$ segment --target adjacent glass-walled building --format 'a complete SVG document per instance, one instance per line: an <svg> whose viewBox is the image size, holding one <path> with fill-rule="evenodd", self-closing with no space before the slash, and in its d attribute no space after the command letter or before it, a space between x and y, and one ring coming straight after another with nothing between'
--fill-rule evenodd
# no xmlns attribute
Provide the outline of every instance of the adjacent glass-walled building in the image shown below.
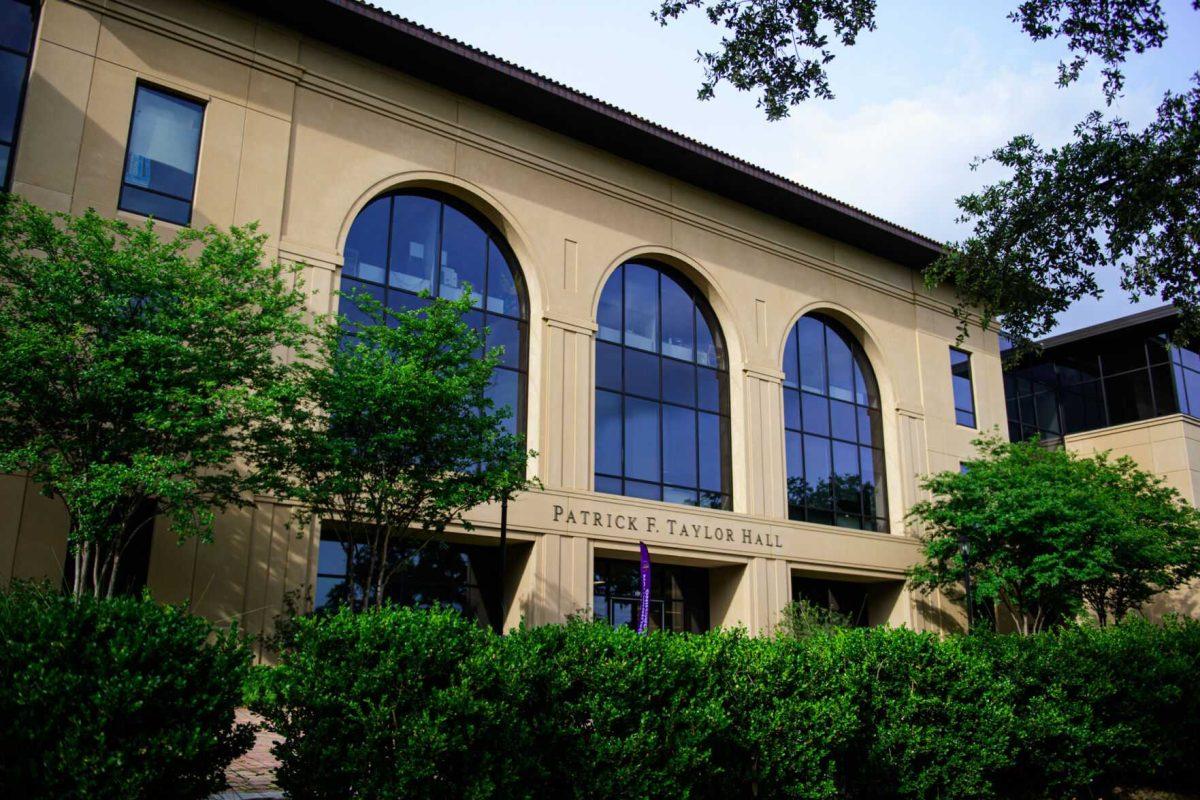
<svg viewBox="0 0 1200 800"><path fill-rule="evenodd" d="M1170 336L1175 326L1175 310L1168 306L1044 340L1039 353L1011 362L1004 375L1009 434L1012 440L1035 438L1054 443L1069 435L1180 413L1200 416L1200 357L1194 349L1170 345Z"/></svg>

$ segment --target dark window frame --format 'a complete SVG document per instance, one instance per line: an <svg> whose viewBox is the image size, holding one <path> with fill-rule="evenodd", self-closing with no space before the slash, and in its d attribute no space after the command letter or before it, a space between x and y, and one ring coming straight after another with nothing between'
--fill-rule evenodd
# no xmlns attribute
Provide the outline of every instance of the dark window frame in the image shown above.
<svg viewBox="0 0 1200 800"><path fill-rule="evenodd" d="M969 351L950 346L951 386L956 425L973 429L977 429L977 418L973 376L972 355ZM965 408L959 405L959 399L954 387L954 378L963 376L955 372L965 365L966 378L968 390L969 407ZM955 355L963 356L963 360L955 363ZM969 419L969 423L964 421L964 415Z"/></svg>
<svg viewBox="0 0 1200 800"><path fill-rule="evenodd" d="M388 225L382 281L375 281L355 275L348 275L343 267L339 285L340 291L346 291L347 283L367 285L382 290L383 306L396 310L426 303L417 292L392 285L389 278L395 222L392 199L403 196L423 198L440 204L438 211L438 223L433 272L430 279L430 300L441 295L441 259L445 229L445 209L448 205L478 226L503 257L514 283L520 308L519 317L487 310L487 301L490 278L490 262L484 261L484 286L476 287L481 297L481 306L471 311L479 315L481 332L487 328L489 316L516 322L520 339L517 366L498 364L496 369L517 374L517 407L512 410L516 433L523 435L527 432L530 322L530 300L522 266L500 229L480 212L454 196L434 190L401 188L384 192L374 197L359 210L359 216L374 202L388 200ZM388 302L394 293L410 301L399 307ZM491 347L485 335L485 348ZM338 303L348 301L341 297Z"/></svg>
<svg viewBox="0 0 1200 800"><path fill-rule="evenodd" d="M136 83L127 134L118 197L118 210L144 217L152 217L157 220L186 227L190 226L195 211L195 198L199 180L198 166L204 142L204 134L207 116L207 101L169 87L139 79ZM131 146L136 116L138 99L143 89L190 103L200 108L200 125L192 168L193 182L191 196L186 198L145 187L128 184L126 180L131 156ZM153 215L126 205L126 186L137 190L187 204L186 220L170 219Z"/></svg>
<svg viewBox="0 0 1200 800"><path fill-rule="evenodd" d="M826 314L813 312L800 317L787 334L796 339L796 373L798 380L795 386L788 384L786 363L783 391L784 411L784 484L789 519L851 529L890 533L886 472L886 451L883 440L881 403L875 371L860 342L846 326ZM798 473L807 481L807 467L804 440L810 438L828 441L831 481L835 471L835 446L840 443L855 448L859 482L859 509L857 514L838 509L838 498L831 482L830 508L810 508L805 494L800 503L793 503L788 480L794 471L789 461L791 449L787 445L788 433L800 438ZM830 366L828 340L832 334L843 342L867 385L863 389L867 399L866 404L858 402L858 393L853 390L850 401L835 397L829 389ZM823 393L804 388L799 328L805 319L817 320L823 327L823 373L826 386ZM856 438L852 441L835 434L834 401L852 405L857 423L860 412L866 413L871 434L869 442L864 443L856 425ZM805 396L815 397L826 406L825 433L804 426L803 409ZM864 448L871 451L873 460L875 509L873 514L867 515L866 501L861 482L863 473L862 452ZM789 392L794 392L799 406L796 426L789 423L788 414Z"/></svg>
<svg viewBox="0 0 1200 800"><path fill-rule="evenodd" d="M29 42L24 52L16 49L0 45L0 50L23 58L25 62L23 76L17 93L16 108L13 123L13 133L11 141L0 140L0 146L8 147L8 152L4 165L3 179L0 183L0 191L7 192L11 191L15 163L21 136L23 118L28 92L28 86L32 68L33 55L38 36L40 20L41 4L32 0L25 2L15 0L15 4L29 6L31 11L31 28Z"/></svg>
<svg viewBox="0 0 1200 800"><path fill-rule="evenodd" d="M616 483L621 489L617 493L596 487L597 492L690 506L694 504L665 498L667 491L694 492L696 507L717 510L732 510L731 399L727 350L722 329L708 301L688 277L669 265L653 259L634 258L621 264L605 281L602 294L613 280L620 278L620 341L602 339L598 332L593 350L598 370L602 348L610 346L619 350L619 388L602 387L598 379L594 383L594 396L596 408L602 392L619 397L621 428L620 441L615 445L619 453L619 474L601 471L597 465L601 444L598 435L594 435L593 479L596 485L603 481ZM646 267L658 272L655 348L652 352L626 343L627 273L624 269L630 265ZM657 411L658 441L658 481L629 477L625 433L629 400L655 403ZM665 480L666 444L664 434L664 411L668 407L691 411L695 417L695 486L687 486ZM689 361L662 353L662 288L664 280L671 280L688 295L693 304L692 337L693 358ZM719 492L702 488L701 420L704 414L716 416L721 462L721 488ZM627 360L630 353L655 358L657 365L657 394L653 395L630 390L627 386ZM663 379L664 365L682 365L696 369L692 404L666 399ZM706 323L716 352L716 366L702 365L694 354L699 351L697 315ZM712 370L716 375L718 390L716 410L701 405L701 370ZM631 484L657 488L658 498L649 498L628 492ZM594 434L599 421L598 410L593 425Z"/></svg>

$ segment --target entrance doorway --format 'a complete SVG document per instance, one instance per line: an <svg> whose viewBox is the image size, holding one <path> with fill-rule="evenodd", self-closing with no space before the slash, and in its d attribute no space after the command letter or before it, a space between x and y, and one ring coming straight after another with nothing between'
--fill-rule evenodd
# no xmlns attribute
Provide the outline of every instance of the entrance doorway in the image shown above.
<svg viewBox="0 0 1200 800"><path fill-rule="evenodd" d="M651 568L651 589L649 613L649 629L699 633L709 629L709 588L708 571L700 568L655 563ZM640 611L640 562L609 558L595 558L593 608L596 619L606 620L613 625L636 626Z"/></svg>

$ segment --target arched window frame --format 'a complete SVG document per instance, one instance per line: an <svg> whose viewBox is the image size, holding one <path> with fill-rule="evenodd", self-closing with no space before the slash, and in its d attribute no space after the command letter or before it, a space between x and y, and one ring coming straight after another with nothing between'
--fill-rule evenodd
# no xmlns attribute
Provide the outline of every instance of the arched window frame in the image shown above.
<svg viewBox="0 0 1200 800"><path fill-rule="evenodd" d="M596 407L594 475L596 491L724 510L732 509L730 438L730 408L728 358L722 331L710 304L690 279L672 267L652 259L637 258L624 263L609 275L601 292L596 346ZM646 270L656 272L654 349L630 343L629 274L646 275ZM690 360L680 356L678 344L675 354L664 352L663 286L668 280L689 299L692 318ZM631 464L631 418L630 405L637 404L645 411L653 404L657 414L657 475L641 474ZM668 438L692 446L694 466L669 450ZM695 420L690 441L685 436L689 415ZM690 373L695 376L690 399L686 396ZM614 437L608 429L614 421L620 426ZM648 375L651 388L634 376ZM613 317L614 292L619 318ZM694 468L694 479L683 474ZM668 467L668 457L678 459Z"/></svg>
<svg viewBox="0 0 1200 800"><path fill-rule="evenodd" d="M790 519L882 532L889 532L886 487L886 469L879 390L874 370L858 338L844 325L827 314L815 312L802 316L790 330L784 353L784 415L788 513ZM825 474L826 488L822 489L809 472L814 468L817 475ZM843 481L845 475L858 480L857 488ZM818 353L814 344L819 325L821 342ZM837 387L830 378L835 367L839 374Z"/></svg>
<svg viewBox="0 0 1200 800"><path fill-rule="evenodd" d="M493 386L513 375L516 399L511 420L513 433L526 433L528 401L529 303L528 292L521 266L503 234L487 217L466 203L446 193L424 189L397 189L376 195L359 212L351 224L344 249L344 263L340 285L343 292L359 288L393 311L417 309L443 294L447 210L457 213L478 228L486 238L481 286L471 282L477 300L465 319L477 330L488 330L484 347L505 346L505 353L497 368ZM433 251L438 256L430 268L428 284L430 299L420 297L419 290L396 285L393 266L395 241L400 221L397 216L396 205L397 198L416 198L437 204ZM377 203L387 203L386 240L383 244L383 267L372 266L380 275L363 275L357 255L352 262L351 251L356 243L356 227L368 214L377 212ZM517 309L516 315L488 307L492 297L492 261L498 254L511 276ZM340 304L340 312L355 320L358 311L344 298ZM502 403L501 392L495 391L492 399Z"/></svg>

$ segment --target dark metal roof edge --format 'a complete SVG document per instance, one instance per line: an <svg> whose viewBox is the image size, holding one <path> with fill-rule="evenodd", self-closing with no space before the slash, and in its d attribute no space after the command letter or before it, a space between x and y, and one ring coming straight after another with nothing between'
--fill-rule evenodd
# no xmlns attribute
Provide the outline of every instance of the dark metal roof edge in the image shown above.
<svg viewBox="0 0 1200 800"><path fill-rule="evenodd" d="M308 4L323 4L343 11L401 36L406 36L462 62L494 74L583 113L599 116L631 133L643 134L684 156L706 163L733 176L709 175L698 181L695 176L674 176L764 212L913 267L925 266L945 250L941 243L765 169L482 50L432 30L386 10L359 0L304 0ZM528 120L529 112L503 105L494 98L474 97L469 86L442 86ZM249 11L262 13L273 4L262 0L232 0ZM562 130L563 134L637 162L637 158ZM728 177L750 181L744 197L728 188ZM800 205L787 215L776 201L789 198ZM851 240L847 228L865 227L865 239ZM294 26L299 14L276 14L283 23ZM811 213L832 215L823 230ZM658 163L640 163L668 174L673 173ZM319 40L330 31L304 31ZM761 200L754 196L754 188L763 193ZM554 125L538 123L553 130Z"/></svg>
<svg viewBox="0 0 1200 800"><path fill-rule="evenodd" d="M1177 316L1178 311L1171 303L1145 310L1042 339L1037 343L1041 348L1048 349L1116 332L1148 323Z"/></svg>

